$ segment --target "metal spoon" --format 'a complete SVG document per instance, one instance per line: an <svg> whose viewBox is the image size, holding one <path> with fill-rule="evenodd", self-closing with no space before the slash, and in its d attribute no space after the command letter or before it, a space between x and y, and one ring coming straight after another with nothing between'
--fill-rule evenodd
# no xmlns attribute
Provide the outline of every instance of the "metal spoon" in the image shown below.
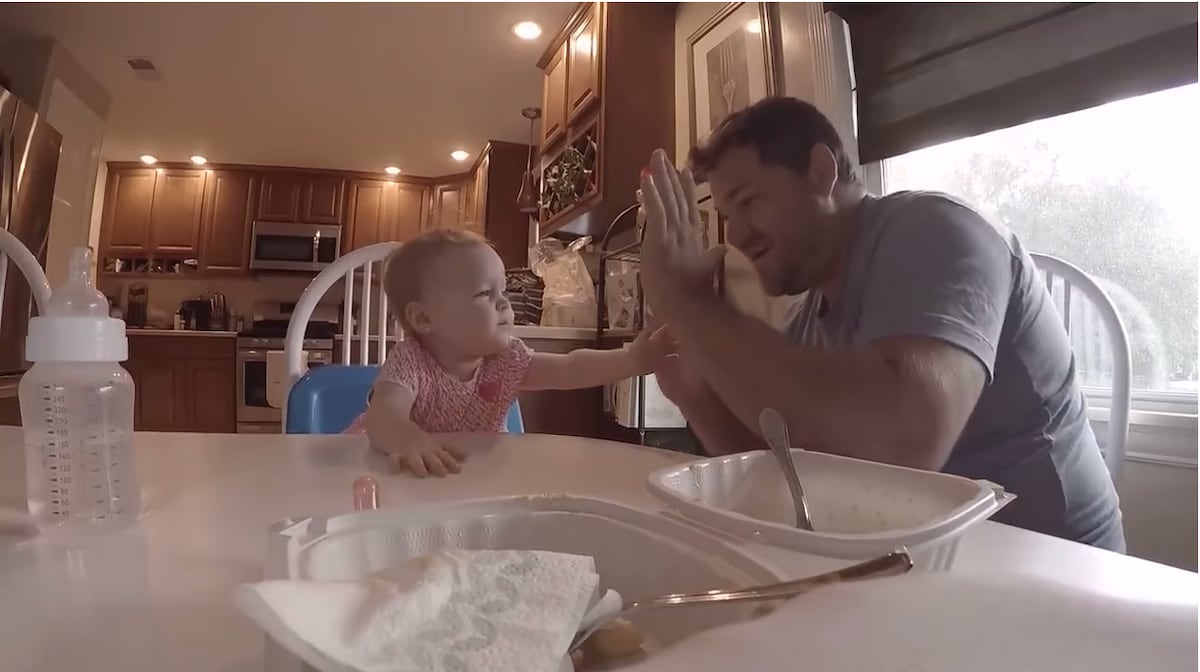
<svg viewBox="0 0 1200 672"><path fill-rule="evenodd" d="M774 409L768 408L762 411L759 420L760 430L783 471L793 502L797 527L804 530L814 531L807 501L792 459L787 425L782 415Z"/></svg>
<svg viewBox="0 0 1200 672"><path fill-rule="evenodd" d="M614 619L647 609L714 603L762 601L790 598L824 585L901 575L909 571L914 564L907 551L902 549L877 558L827 573L779 583L761 585L742 589L716 590L692 593L673 594L625 604L620 610L598 619L587 628L577 633L567 652L574 652L593 634Z"/></svg>

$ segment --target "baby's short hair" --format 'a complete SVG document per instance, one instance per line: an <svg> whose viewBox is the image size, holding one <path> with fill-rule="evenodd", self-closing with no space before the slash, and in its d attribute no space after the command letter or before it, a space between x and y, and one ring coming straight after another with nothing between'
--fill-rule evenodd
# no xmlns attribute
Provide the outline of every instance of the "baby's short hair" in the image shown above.
<svg viewBox="0 0 1200 672"><path fill-rule="evenodd" d="M473 232L453 229L440 229L424 233L403 243L386 258L382 283L392 311L398 318L402 327L409 332L413 332L404 312L408 304L419 299L423 288L421 283L432 263L447 251L478 245L490 246L487 239Z"/></svg>

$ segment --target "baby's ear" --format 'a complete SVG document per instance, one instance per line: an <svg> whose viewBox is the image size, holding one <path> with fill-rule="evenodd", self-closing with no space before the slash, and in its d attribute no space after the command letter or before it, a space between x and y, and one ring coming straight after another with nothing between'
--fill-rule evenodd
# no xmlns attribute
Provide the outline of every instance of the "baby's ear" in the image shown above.
<svg viewBox="0 0 1200 672"><path fill-rule="evenodd" d="M428 313L420 303L415 301L407 304L404 308L405 321L416 334L423 335L429 333L431 326L431 322Z"/></svg>

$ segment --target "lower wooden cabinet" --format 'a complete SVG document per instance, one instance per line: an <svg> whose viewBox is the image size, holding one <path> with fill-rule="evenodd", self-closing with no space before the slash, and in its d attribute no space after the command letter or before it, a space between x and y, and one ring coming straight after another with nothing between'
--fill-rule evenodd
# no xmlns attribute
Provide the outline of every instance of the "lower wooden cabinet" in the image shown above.
<svg viewBox="0 0 1200 672"><path fill-rule="evenodd" d="M129 340L130 358L124 365L133 378L136 386L134 429L141 431L169 431L231 433L236 432L236 342L234 338L184 335L131 334Z"/></svg>

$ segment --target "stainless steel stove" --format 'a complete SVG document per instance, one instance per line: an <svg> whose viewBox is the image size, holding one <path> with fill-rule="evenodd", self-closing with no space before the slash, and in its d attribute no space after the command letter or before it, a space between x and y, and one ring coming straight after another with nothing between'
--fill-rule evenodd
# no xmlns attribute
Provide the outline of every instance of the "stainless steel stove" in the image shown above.
<svg viewBox="0 0 1200 672"><path fill-rule="evenodd" d="M283 353L287 324L287 320L258 320L251 328L239 333L237 340L237 416L238 433L280 433L282 429L282 400L270 398L269 390L287 382L281 379L286 376L286 371L270 371L268 365L272 353ZM310 322L303 343L309 369L332 363L334 340L337 325L327 322Z"/></svg>

